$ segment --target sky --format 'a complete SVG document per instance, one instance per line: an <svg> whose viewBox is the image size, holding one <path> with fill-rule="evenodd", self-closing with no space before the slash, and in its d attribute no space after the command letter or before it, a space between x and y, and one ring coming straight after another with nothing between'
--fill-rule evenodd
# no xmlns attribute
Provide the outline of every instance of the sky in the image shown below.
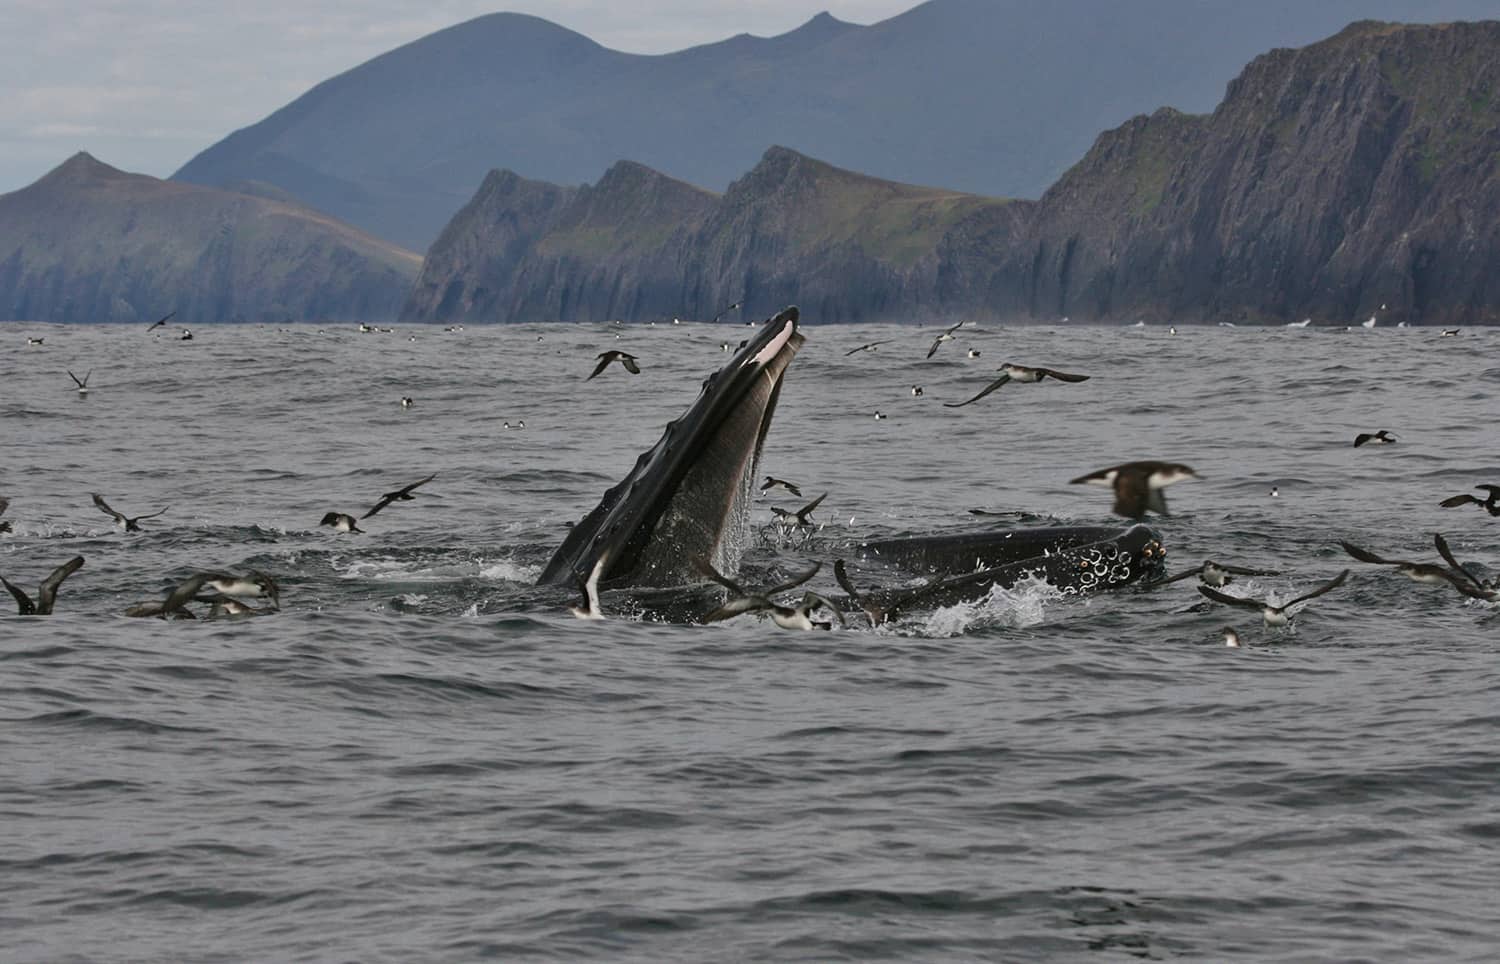
<svg viewBox="0 0 1500 964"><path fill-rule="evenodd" d="M0 36L8 40L0 65L0 194L25 186L82 149L116 168L165 178L228 133L257 122L322 81L409 41L483 14L504 11L531 14L576 31L605 46L632 53L663 53L744 33L769 36L792 30L823 10L851 23L872 24L916 6L919 0L561 0L491 0L259 0L255 3L204 3L200 0L0 0Z"/></svg>

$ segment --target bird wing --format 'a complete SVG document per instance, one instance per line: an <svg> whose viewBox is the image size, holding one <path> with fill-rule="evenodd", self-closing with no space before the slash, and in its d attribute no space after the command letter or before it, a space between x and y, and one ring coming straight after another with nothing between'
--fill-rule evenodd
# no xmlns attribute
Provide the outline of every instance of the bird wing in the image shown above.
<svg viewBox="0 0 1500 964"><path fill-rule="evenodd" d="M158 327L165 325L171 318L175 316L175 310L148 327L148 332Z"/></svg>
<svg viewBox="0 0 1500 964"><path fill-rule="evenodd" d="M844 560L838 558L834 564L835 579L853 603L861 609L866 614L871 626L876 627L887 621L887 612L872 600L866 598L856 589L849 578L845 567Z"/></svg>
<svg viewBox="0 0 1500 964"><path fill-rule="evenodd" d="M929 360L933 356L943 340L943 336L938 336L933 342L926 356Z"/></svg>
<svg viewBox="0 0 1500 964"><path fill-rule="evenodd" d="M585 380L591 380L605 370L612 360L611 352L601 353L598 357L598 363L591 373Z"/></svg>
<svg viewBox="0 0 1500 964"><path fill-rule="evenodd" d="M1500 485L1486 484L1475 485L1475 489L1488 491L1488 501L1495 501L1500 500Z"/></svg>
<svg viewBox="0 0 1500 964"><path fill-rule="evenodd" d="M1345 569L1338 576L1309 592L1278 607L1284 611L1294 605L1320 596L1343 584L1351 570Z"/></svg>
<svg viewBox="0 0 1500 964"><path fill-rule="evenodd" d="M417 488L429 482L435 477L435 473L428 476L401 489L395 495L399 497L411 498L411 493Z"/></svg>
<svg viewBox="0 0 1500 964"><path fill-rule="evenodd" d="M166 616L181 608L195 597L203 584L213 579L220 578L222 574L207 572L201 572L193 575L179 585L166 597L161 606L161 615Z"/></svg>
<svg viewBox="0 0 1500 964"><path fill-rule="evenodd" d="M1050 377L1061 381L1070 382L1080 382L1089 379L1091 376L1079 374L1073 374L1046 368L1038 368L1039 379L1042 377Z"/></svg>
<svg viewBox="0 0 1500 964"><path fill-rule="evenodd" d="M1200 593L1211 600L1236 607L1257 611L1261 611L1265 608L1265 604L1256 600L1239 597L1224 593L1205 585L1199 585L1197 588Z"/></svg>
<svg viewBox="0 0 1500 964"><path fill-rule="evenodd" d="M1344 541L1339 541L1340 546L1352 557L1361 562L1380 565L1411 565L1403 560L1388 559Z"/></svg>
<svg viewBox="0 0 1500 964"><path fill-rule="evenodd" d="M9 498L0 497L0 515L4 514L8 508L9 502Z"/></svg>
<svg viewBox="0 0 1500 964"><path fill-rule="evenodd" d="M37 612L42 615L47 615L52 612L56 594L62 582L85 563L84 557L76 556L69 561L53 570L40 584L37 601Z"/></svg>
<svg viewBox="0 0 1500 964"><path fill-rule="evenodd" d="M1374 437L1371 433L1360 433L1354 438L1353 447L1360 447Z"/></svg>
<svg viewBox="0 0 1500 964"><path fill-rule="evenodd" d="M1273 570L1264 570L1233 566L1215 563L1216 566L1226 572L1237 575L1245 575L1262 576L1279 575L1281 571Z"/></svg>
<svg viewBox="0 0 1500 964"><path fill-rule="evenodd" d="M397 493L390 493L382 496L380 499L370 510L360 517L361 520L368 518L379 512L397 498Z"/></svg>
<svg viewBox="0 0 1500 964"><path fill-rule="evenodd" d="M1002 386L1011 380L1011 376L1007 374L1003 374L988 385L976 395L969 399L960 403L944 403L944 407L962 407L979 400Z"/></svg>
<svg viewBox="0 0 1500 964"><path fill-rule="evenodd" d="M36 612L35 607L28 595L18 587L12 584L1 575L0 581L15 599L18 605L18 615L32 615Z"/></svg>
<svg viewBox="0 0 1500 964"><path fill-rule="evenodd" d="M162 514L169 510L170 506L153 513L141 515L129 521L138 521L142 519L147 519L156 517Z"/></svg>
<svg viewBox="0 0 1500 964"><path fill-rule="evenodd" d="M1090 484L1094 483L1103 484L1107 484L1106 480L1111 472L1119 473L1119 467L1111 467L1104 469L1098 470L1076 478L1071 480L1069 484Z"/></svg>
<svg viewBox="0 0 1500 964"><path fill-rule="evenodd" d="M737 598L731 599L721 606L707 614L702 619L703 623L722 621L744 613L772 608L772 604L765 597L753 596L744 596Z"/></svg>
<svg viewBox="0 0 1500 964"><path fill-rule="evenodd" d="M1439 505L1446 508L1451 507L1455 507L1471 503L1478 503L1482 504L1483 500L1469 494L1461 494L1442 500Z"/></svg>
<svg viewBox="0 0 1500 964"><path fill-rule="evenodd" d="M727 588L738 596L745 597L749 595L739 584L718 572L706 559L696 558L691 561L699 572L713 581Z"/></svg>
<svg viewBox="0 0 1500 964"><path fill-rule="evenodd" d="M1439 533L1435 533L1434 538L1435 545L1440 555L1453 571L1455 577L1461 577L1464 582L1483 592L1486 588L1475 576L1456 560L1443 536ZM1465 588L1457 582L1454 584L1463 592Z"/></svg>
<svg viewBox="0 0 1500 964"><path fill-rule="evenodd" d="M635 357L628 354L621 353L620 358L621 363L626 370L633 374L640 374L641 370L638 365Z"/></svg>
<svg viewBox="0 0 1500 964"><path fill-rule="evenodd" d="M813 578L821 570L821 560L812 567L812 568L790 581L771 588L762 593L768 598L779 593L799 586Z"/></svg>
<svg viewBox="0 0 1500 964"><path fill-rule="evenodd" d="M845 352L846 357L862 351L864 351L879 345L889 343L889 340L878 340L880 341L870 342Z"/></svg>
<svg viewBox="0 0 1500 964"><path fill-rule="evenodd" d="M1202 573L1204 567L1200 565L1159 580L1153 585L1162 585L1182 580Z"/></svg>
<svg viewBox="0 0 1500 964"><path fill-rule="evenodd" d="M80 389L86 388L87 376L84 380L80 380L69 369L68 373L70 377Z"/></svg>
<svg viewBox="0 0 1500 964"><path fill-rule="evenodd" d="M102 511L116 520L122 522L126 521L126 517L111 508L99 494L91 493L93 503Z"/></svg>
<svg viewBox="0 0 1500 964"><path fill-rule="evenodd" d="M821 504L829 493L825 492L802 508L795 511L795 515L800 522L807 522L806 517Z"/></svg>

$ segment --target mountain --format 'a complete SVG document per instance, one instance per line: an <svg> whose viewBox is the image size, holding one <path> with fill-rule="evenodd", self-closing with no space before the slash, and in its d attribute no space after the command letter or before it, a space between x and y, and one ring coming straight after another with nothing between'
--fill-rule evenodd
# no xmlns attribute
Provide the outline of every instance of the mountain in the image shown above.
<svg viewBox="0 0 1500 964"><path fill-rule="evenodd" d="M618 162L595 185L572 189L525 180L511 172L494 172L430 249L425 267L400 317L407 322L647 319L672 315L707 319L732 302L744 301L748 318L772 304L799 303L806 316L823 322L854 321L919 311L942 299L940 244L955 228L976 219L991 231L1011 202L886 181L844 170L781 147L772 147L757 166L718 196L632 162Z"/></svg>
<svg viewBox="0 0 1500 964"><path fill-rule="evenodd" d="M1246 322L1313 319L1348 324L1378 314L1385 323L1500 323L1500 118L1500 22L1420 26L1364 22L1303 50L1275 50L1251 62L1212 115L1194 118L1164 109L1111 131L1040 200L1026 238L997 261L990 285L1006 294L993 307L1034 317L1113 318L1141 316Z"/></svg>
<svg viewBox="0 0 1500 964"><path fill-rule="evenodd" d="M676 315L707 319L731 301L744 300L748 318L797 302L808 320L831 322L979 316L1012 320L1291 321L1346 324L1379 312L1388 323L1500 323L1500 121L1500 23L1405 26L1363 21L1318 44L1259 56L1233 81L1213 114L1195 116L1164 108L1110 130L1037 201L1009 201L896 183L841 169L779 146L719 196L633 163L618 163L594 186L566 189L496 172L433 247L402 318L442 322L638 319Z"/></svg>
<svg viewBox="0 0 1500 964"><path fill-rule="evenodd" d="M271 185L310 205L408 247L423 251L490 169L505 168L527 178L571 186L594 180L619 158L630 158L672 177L719 192L771 143L878 177L995 196L1035 198L1086 150L1098 132L1163 104L1198 113L1211 110L1238 67L1263 50L1312 42L1359 18L1441 20L1495 16L1495 0L1265 0L1251 5L1224 0L1051 0L933 0L872 26L855 26L822 13L796 30L770 39L743 35L665 55L645 56L616 52L545 20L514 13L491 14L424 37L322 83L275 113L209 147L173 175L176 180L221 187L248 181Z"/></svg>
<svg viewBox="0 0 1500 964"><path fill-rule="evenodd" d="M178 319L192 323L237 320L271 321L393 318L420 267L420 257L304 207L283 201L125 173L80 152L28 187L0 196L0 317L55 322L143 322L176 310Z"/></svg>

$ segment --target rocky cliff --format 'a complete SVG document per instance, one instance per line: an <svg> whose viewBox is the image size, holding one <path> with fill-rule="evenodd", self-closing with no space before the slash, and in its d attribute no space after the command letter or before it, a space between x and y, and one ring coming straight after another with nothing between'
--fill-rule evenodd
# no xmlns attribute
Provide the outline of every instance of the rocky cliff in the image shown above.
<svg viewBox="0 0 1500 964"><path fill-rule="evenodd" d="M420 267L420 257L306 208L285 201L127 174L80 152L29 187L0 197L0 318L63 322L141 322L175 311L179 320L191 323L226 321L378 320L394 318Z"/></svg>
<svg viewBox="0 0 1500 964"><path fill-rule="evenodd" d="M946 236L975 218L990 226L1007 202L947 191L903 185L846 171L777 146L721 196L680 182L632 162L616 163L596 185L570 190L524 180L509 172L495 172L429 251L425 268L401 316L406 321L590 321L671 317L710 318L730 302L744 301L746 316L769 312L796 300L808 316L824 322L909 318L948 300L967 305L973 296L968 284L954 285L939 253Z"/></svg>
<svg viewBox="0 0 1500 964"><path fill-rule="evenodd" d="M1383 323L1500 323L1500 110L1500 23L1405 26L1365 22L1307 49L1274 51L1254 60L1232 85L1214 114L1194 118L1168 111L1138 118L1100 137L1088 155L1045 194L1024 237L997 265L992 285L1007 295L996 307L1037 318L1262 321L1301 320L1345 324L1379 313Z"/></svg>
<svg viewBox="0 0 1500 964"><path fill-rule="evenodd" d="M1410 27L1364 21L1310 47L1266 53L1247 66L1211 116L1162 109L1110 130L1038 202L1010 202L868 178L777 147L721 196L700 191L634 164L620 164L596 185L571 192L495 174L433 247L424 275L402 315L409 320L601 320L607 318L706 317L742 297L751 316L797 302L808 319L830 322L980 316L1042 321L1120 320L1351 323L1379 313L1385 323L1500 323L1500 22Z"/></svg>

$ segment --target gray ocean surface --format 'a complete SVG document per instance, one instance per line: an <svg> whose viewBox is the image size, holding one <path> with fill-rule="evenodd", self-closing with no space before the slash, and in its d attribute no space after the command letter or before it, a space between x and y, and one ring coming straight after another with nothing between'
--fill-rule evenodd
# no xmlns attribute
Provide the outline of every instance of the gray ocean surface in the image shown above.
<svg viewBox="0 0 1500 964"><path fill-rule="evenodd" d="M753 558L789 570L843 556L869 537L1011 525L1112 523L1109 492L1067 480L1118 462L1152 457L1189 463L1203 478L1170 488L1171 516L1157 520L1173 572L1206 558L1281 571L1230 588L1286 600L1350 567L1348 584L1310 603L1287 630L1200 597L1192 582L1074 599L1035 584L874 629L794 634L750 615L710 626L572 619L569 594L531 586L561 538L687 406L748 328L724 324L422 328L215 327L147 334L143 327L0 326L0 486L15 532L0 536L0 574L28 590L73 554L86 557L49 618L0 616L0 959L8 961L558 961L1103 960L1493 960L1500 942L1500 609L1348 558L1339 538L1392 557L1434 561L1433 532L1491 578L1500 567L1500 518L1438 501L1500 478L1500 331L1039 327L970 328L925 360L936 327L806 325L765 448L762 471L828 494L810 542L785 548L770 525L772 498L756 501ZM120 615L200 569L264 570L280 581L282 612L261 618L168 623ZM1011 385L961 410L1004 360L1092 374L1087 383ZM316 525L327 510L364 513L380 495L435 472L435 480L346 535ZM127 535L90 504L93 491L129 515L168 510ZM639 377L617 366L586 382L596 353L616 347L640 357ZM1356 433L1395 431L1397 445L1352 447ZM1225 648L1221 627L1237 627L1247 646ZM839 595L827 564L811 587ZM93 374L82 398L65 372Z"/></svg>

